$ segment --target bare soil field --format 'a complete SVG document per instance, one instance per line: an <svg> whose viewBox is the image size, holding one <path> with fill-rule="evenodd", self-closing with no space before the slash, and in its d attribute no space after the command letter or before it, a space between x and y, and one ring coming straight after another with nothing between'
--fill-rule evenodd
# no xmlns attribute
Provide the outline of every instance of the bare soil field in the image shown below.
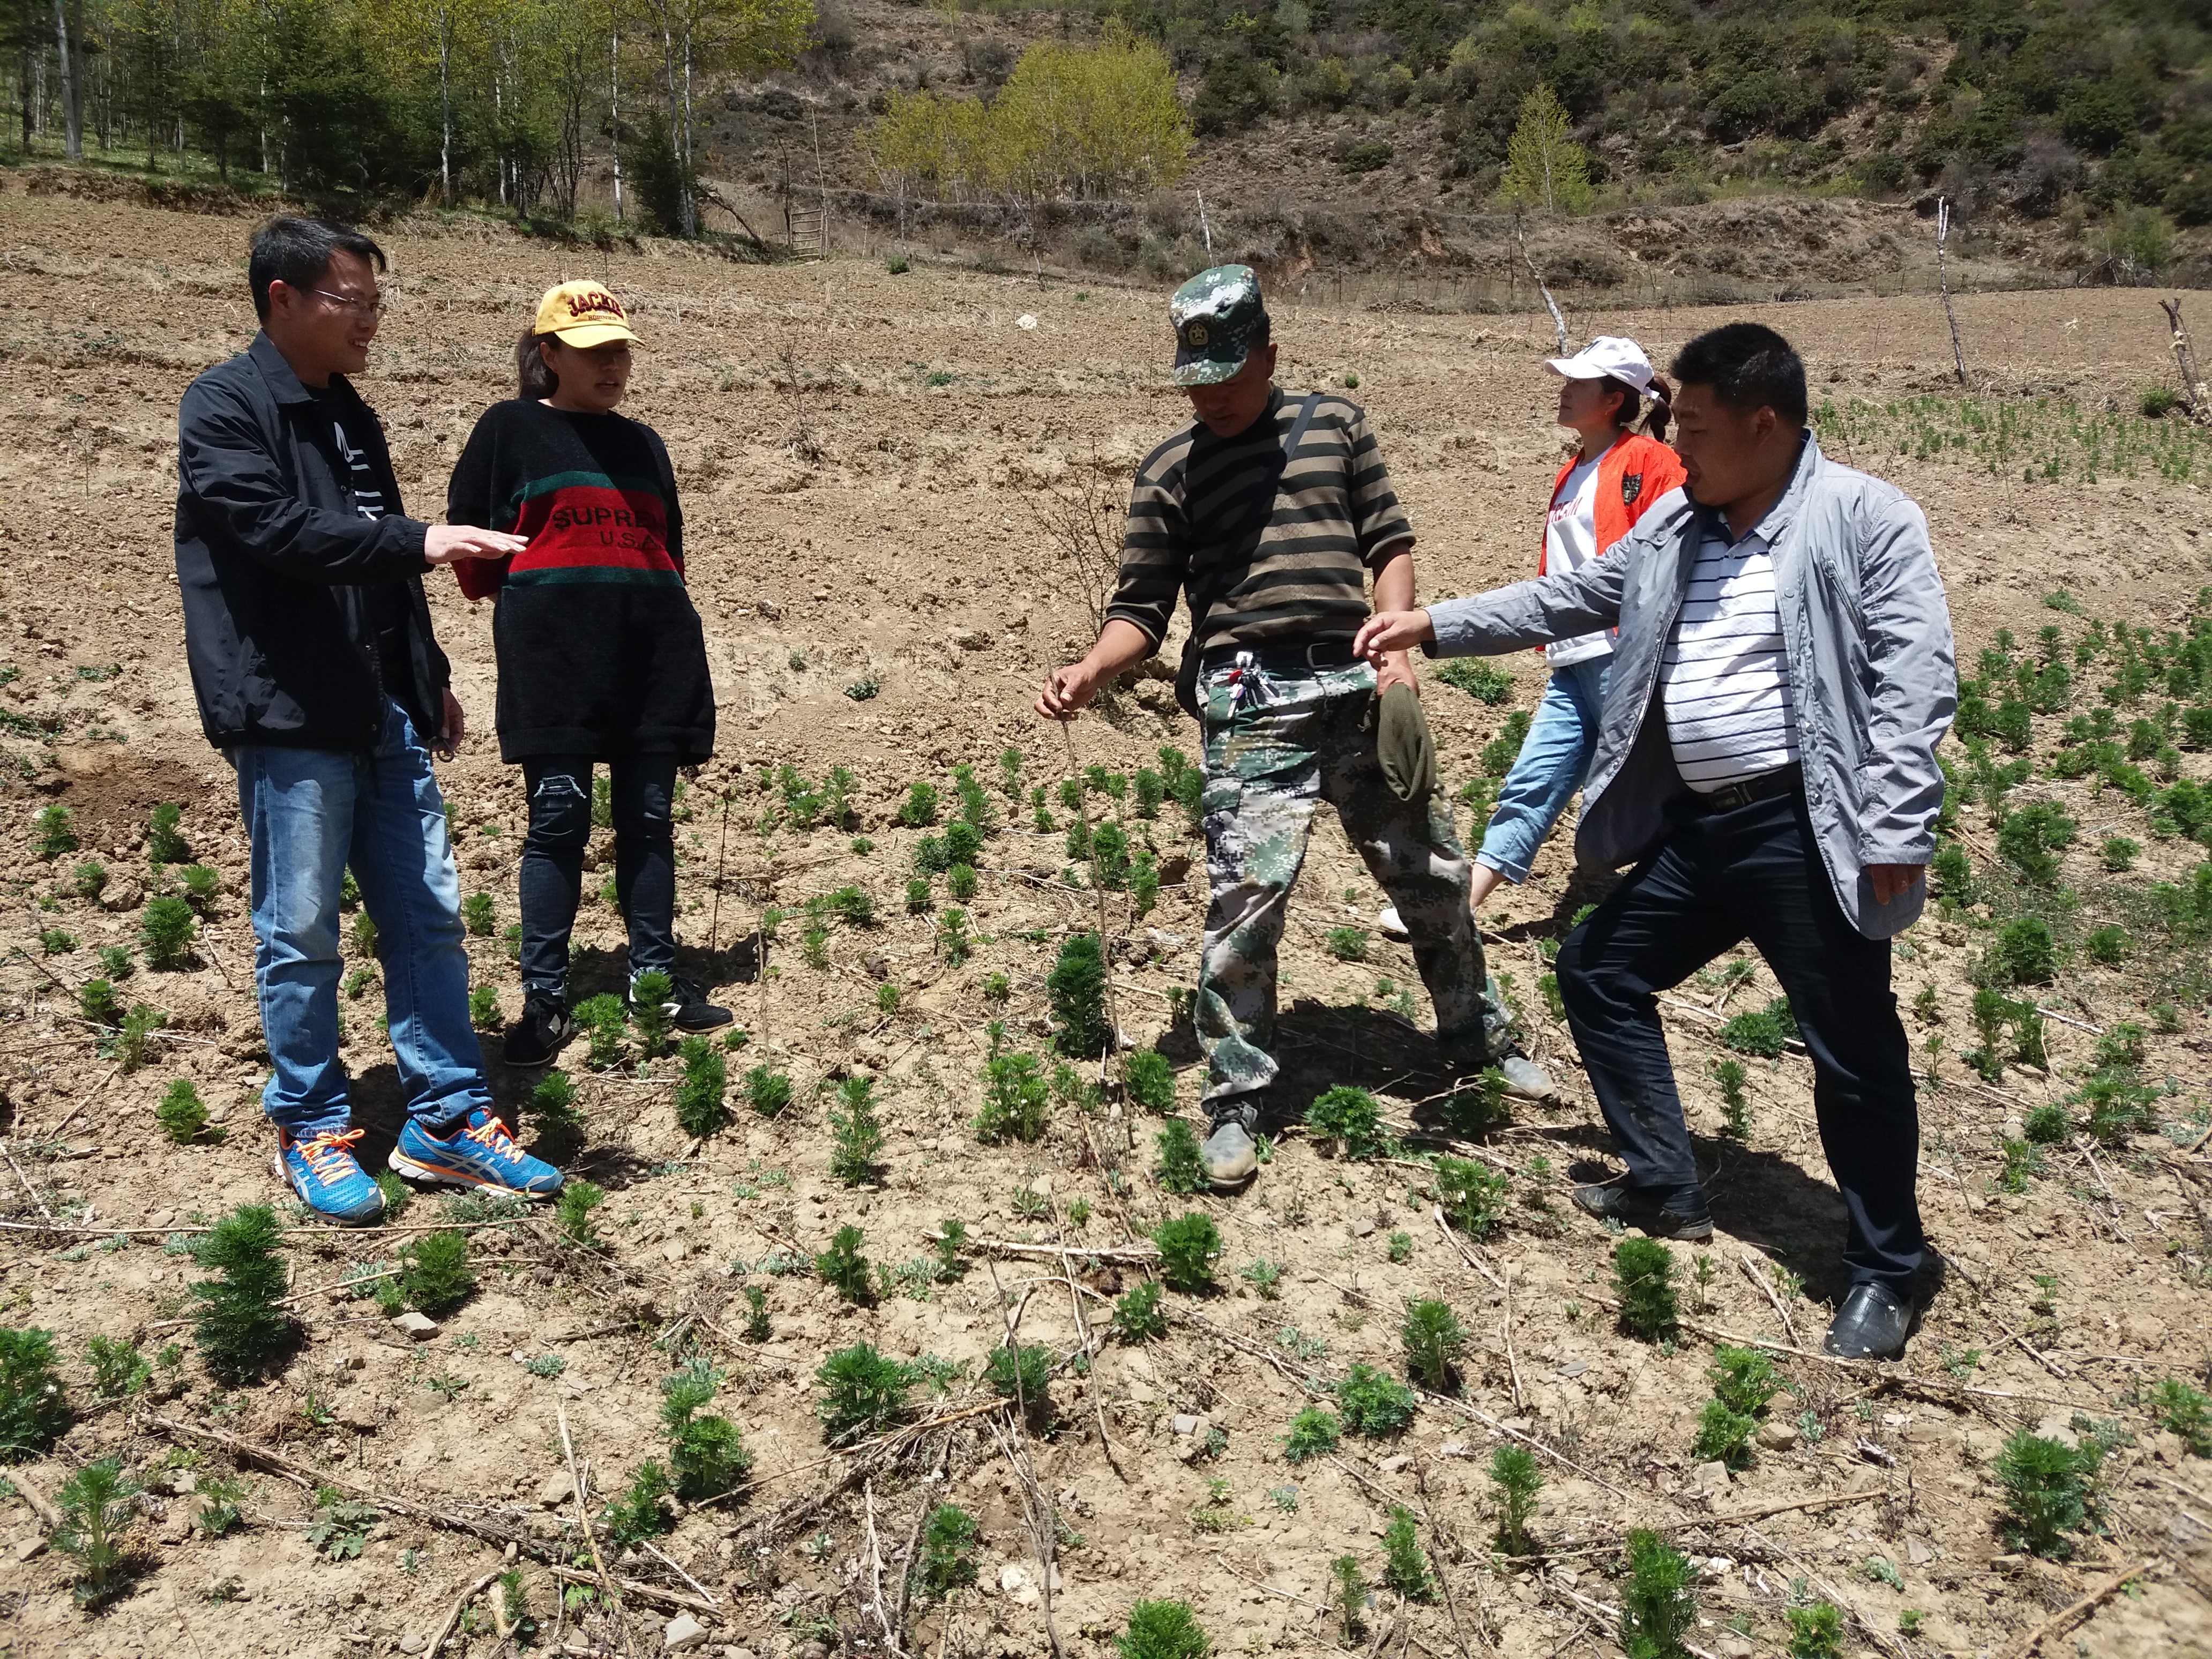
<svg viewBox="0 0 2212 1659"><path fill-rule="evenodd" d="M1049 1091L1041 1133L984 1144L975 1127L994 1051L1054 1066L1046 980L1063 939L1104 918L1114 1018L1177 1066L1177 1112L1193 1124L1202 1074L1178 996L1191 985L1205 903L1203 859L1174 800L1073 792L1150 849L1157 902L1092 887L1059 787L1085 768L1121 780L1196 731L1144 674L1063 736L1028 712L1036 683L1088 640L1103 573L1069 526L1106 525L1137 459L1187 416L1164 384L1164 295L849 262L762 269L649 242L641 253L531 243L461 224L392 232L392 307L363 388L389 431L408 506L438 517L450 464L511 373L514 339L546 285L603 277L647 339L629 410L665 435L685 494L691 578L721 708L720 755L689 787L680 930L687 961L739 1011L726 1126L702 1142L676 1122L674 1058L578 1044L563 1057L587 1125L567 1164L605 1190L596 1244L553 1223L420 1194L392 1224L352 1234L309 1225L271 1175L234 787L198 731L170 556L175 406L187 381L254 327L239 219L0 193L0 1327L52 1332L72 1424L0 1500L0 1650L45 1656L1108 1652L1142 1599L1186 1600L1214 1651L1334 1652L1332 1561L1374 1585L1355 1609L1358 1650L1535 1659L1618 1651L1624 1534L1651 1528L1687 1553L1693 1653L1747 1659L1791 1642L1789 1611L1825 1599L1844 1611L1839 1651L1919 1656L2212 1652L2212 1465L2164 1417L2152 1387L2212 1363L2212 1167L2203 1148L2210 894L2191 887L2204 697L2177 651L2207 582L2212 445L2137 412L2138 387L2170 377L2163 317L2141 292L1978 295L1958 306L1979 386L1960 399L1940 309L1921 298L1607 313L1662 362L1725 317L1754 315L1790 334L1831 406L1824 434L1924 504L1947 576L1962 669L1996 705L2059 660L2073 681L1971 758L1952 738L1969 865L1896 951L1924 1085L1922 1204L1949 1270L1904 1364L1845 1366L1816 1356L1841 1285L1840 1209L1812 1124L1802 1051L1747 1057L1747 1128L1725 1133L1722 1024L1777 988L1762 968L1692 981L1666 1006L1720 1235L1674 1250L1680 1325L1668 1340L1616 1327L1614 1240L1570 1211L1569 1184L1614 1166L1565 1026L1547 1011L1548 957L1601 878L1576 878L1565 831L1484 916L1528 1043L1568 1101L1456 1133L1425 1006L1404 947L1372 931L1381 896L1326 819L1316 829L1284 953L1282 1051L1290 1066L1269 1162L1246 1194L1164 1190L1163 1121L1085 1066ZM1277 306L1289 386L1354 383L1420 536L1422 592L1456 594L1529 574L1551 467L1549 325L1522 318ZM520 1009L504 930L526 826L490 735L490 613L428 583L478 736L442 772L465 891L490 896L477 981ZM211 1374L192 1338L204 1228L267 1203L283 1225L295 1345L244 1383ZM1291 1461L1285 1436L1360 1364L1407 1376L1400 1326L1413 1300L1453 1310L1466 1344L1400 1431ZM694 1360L715 1372L751 1477L732 1493L649 1507L615 1544L606 1509L669 1451L662 1382ZM2008 1526L1994 1463L2016 1429L2106 1449L2063 1554L2037 1555ZM49 1509L76 1471L112 1455L144 1485L125 1528L126 1593L85 1609ZM913 785L972 766L991 803L972 897L931 877L917 910ZM1693 1452L1716 1340L1766 1343L1785 1389L1733 1470ZM149 862L161 802L214 872L184 965L157 971L141 949L145 903L183 877ZM1168 1291L1164 1335L1133 1340L1115 1302L1150 1280L1162 1220L1198 1212L1218 1228L1218 1289ZM1540 661L1516 657L1510 696L1487 704L1431 674L1425 694L1450 790L1541 690ZM434 1226L459 1228L477 1287L457 1309L403 1329L373 1293ZM1978 1069L1972 1000L2002 925L2033 912L2057 948ZM397 1126L374 954L351 945L346 1056L380 1153ZM907 1367L902 1404L826 1446L818 1367L865 1343ZM1445 1227L1434 1154L1468 1157L1510 1176L1502 1220L1480 1237ZM942 1595L910 1581L925 1514L950 1502L973 1516L974 1582ZM1388 1146L1353 1158L1303 1128L1307 1102L1340 1084L1371 1091ZM1488 1469L1499 1447L1534 1452L1535 1548L1508 1559ZM1049 1386L1027 1431L984 1371L1009 1333L1042 1346ZM167 1022L133 1046L82 1017L80 990L118 947L120 999ZM850 1183L833 1169L833 1116L871 1081L884 1142ZM577 994L617 989L623 940L610 902L587 896ZM1388 1586L1382 1536L1396 1504L1441 1584L1425 1600ZM153 1108L191 1079L222 1137L173 1145ZM2146 787L2069 765L2100 709ZM846 1300L809 1259L860 1233L874 1288ZM2028 874L2012 826L2049 802L2077 827ZM532 1079L492 1079L527 1144ZM502 1635L502 1556L534 1623ZM755 1110L754 1067L782 1075L790 1103ZM815 801L843 767L850 817Z"/></svg>

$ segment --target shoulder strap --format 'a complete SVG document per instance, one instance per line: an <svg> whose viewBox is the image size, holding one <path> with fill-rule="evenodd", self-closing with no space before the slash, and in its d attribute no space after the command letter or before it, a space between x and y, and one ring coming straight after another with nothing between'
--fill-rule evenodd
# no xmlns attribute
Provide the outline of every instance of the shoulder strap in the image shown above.
<svg viewBox="0 0 2212 1659"><path fill-rule="evenodd" d="M1215 601L1243 568L1235 572L1217 565L1204 596L1193 589L1188 594L1192 612L1192 638L1196 640ZM1294 458L1324 394L1310 392L1301 401L1300 408L1283 446L1282 459L1285 471ZM1267 510L1273 513L1272 497Z"/></svg>

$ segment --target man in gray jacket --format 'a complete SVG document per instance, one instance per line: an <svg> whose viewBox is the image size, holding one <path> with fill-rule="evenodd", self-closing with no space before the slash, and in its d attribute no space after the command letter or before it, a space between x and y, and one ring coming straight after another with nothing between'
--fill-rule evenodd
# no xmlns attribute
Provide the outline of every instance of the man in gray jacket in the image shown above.
<svg viewBox="0 0 2212 1659"><path fill-rule="evenodd" d="M1784 986L1815 1070L1815 1109L1824 1149L1846 1205L1849 1293L1826 1335L1826 1351L1844 1358L1893 1357L1904 1350L1926 1248L1916 1200L1917 1110L1906 1040L1891 988L1889 939L1918 917L1944 785L1934 750L1954 714L1956 680L1947 606L1920 509L1897 488L1826 459L1808 429L1802 362L1773 330L1741 322L1697 337L1676 356L1678 445L1688 480L1596 562L1474 598L1371 617L1356 641L1369 654L1422 644L1433 654L1494 654L1618 625L1620 641L1576 837L1578 857L1595 866L1635 867L1560 949L1559 988L1589 1079L1628 1167L1626 1181L1577 1189L1577 1206L1664 1238L1703 1239L1712 1231L1655 999L1748 937Z"/></svg>

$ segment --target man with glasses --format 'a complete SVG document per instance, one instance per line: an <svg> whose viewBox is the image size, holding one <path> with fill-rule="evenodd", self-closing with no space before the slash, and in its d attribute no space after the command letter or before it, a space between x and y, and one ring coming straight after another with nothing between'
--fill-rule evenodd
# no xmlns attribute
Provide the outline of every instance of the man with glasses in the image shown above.
<svg viewBox="0 0 2212 1659"><path fill-rule="evenodd" d="M247 351L201 374L181 400L175 545L191 676L206 737L234 766L251 847L257 990L273 1073L263 1103L277 1132L276 1171L315 1211L346 1225L376 1222L384 1199L358 1161L338 1031L340 891L349 866L377 931L392 1042L409 1103L397 1151L418 1179L544 1197L559 1190L559 1171L520 1152L493 1111L467 1006L468 975L456 871L430 751L450 757L465 731L419 580L431 566L520 551L523 538L475 527L430 525L405 518L380 426L346 377L364 368L380 321L382 251L365 235L327 221L277 216L254 234L248 278L262 329Z"/></svg>

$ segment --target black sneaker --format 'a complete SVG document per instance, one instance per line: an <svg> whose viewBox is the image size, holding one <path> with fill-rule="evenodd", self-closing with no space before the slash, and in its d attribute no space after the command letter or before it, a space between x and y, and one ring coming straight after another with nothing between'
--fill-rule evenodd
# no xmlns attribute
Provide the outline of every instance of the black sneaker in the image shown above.
<svg viewBox="0 0 2212 1659"><path fill-rule="evenodd" d="M503 1045L503 1062L510 1067L534 1068L549 1065L576 1032L576 1024L563 1000L540 993L528 995L522 1018L508 1030Z"/></svg>
<svg viewBox="0 0 2212 1659"><path fill-rule="evenodd" d="M688 980L671 975L671 992L661 1006L663 1012L675 1030L690 1034L716 1030L732 1024L735 1017L731 1010L706 1001L703 988ZM630 1007L635 1012L635 982L633 979Z"/></svg>
<svg viewBox="0 0 2212 1659"><path fill-rule="evenodd" d="M1659 1202L1622 1182L1577 1187L1571 1198L1577 1209L1600 1220L1616 1220L1653 1237L1692 1242L1710 1240L1714 1231L1710 1214L1702 1209L1695 1214L1686 1214L1666 1208Z"/></svg>

